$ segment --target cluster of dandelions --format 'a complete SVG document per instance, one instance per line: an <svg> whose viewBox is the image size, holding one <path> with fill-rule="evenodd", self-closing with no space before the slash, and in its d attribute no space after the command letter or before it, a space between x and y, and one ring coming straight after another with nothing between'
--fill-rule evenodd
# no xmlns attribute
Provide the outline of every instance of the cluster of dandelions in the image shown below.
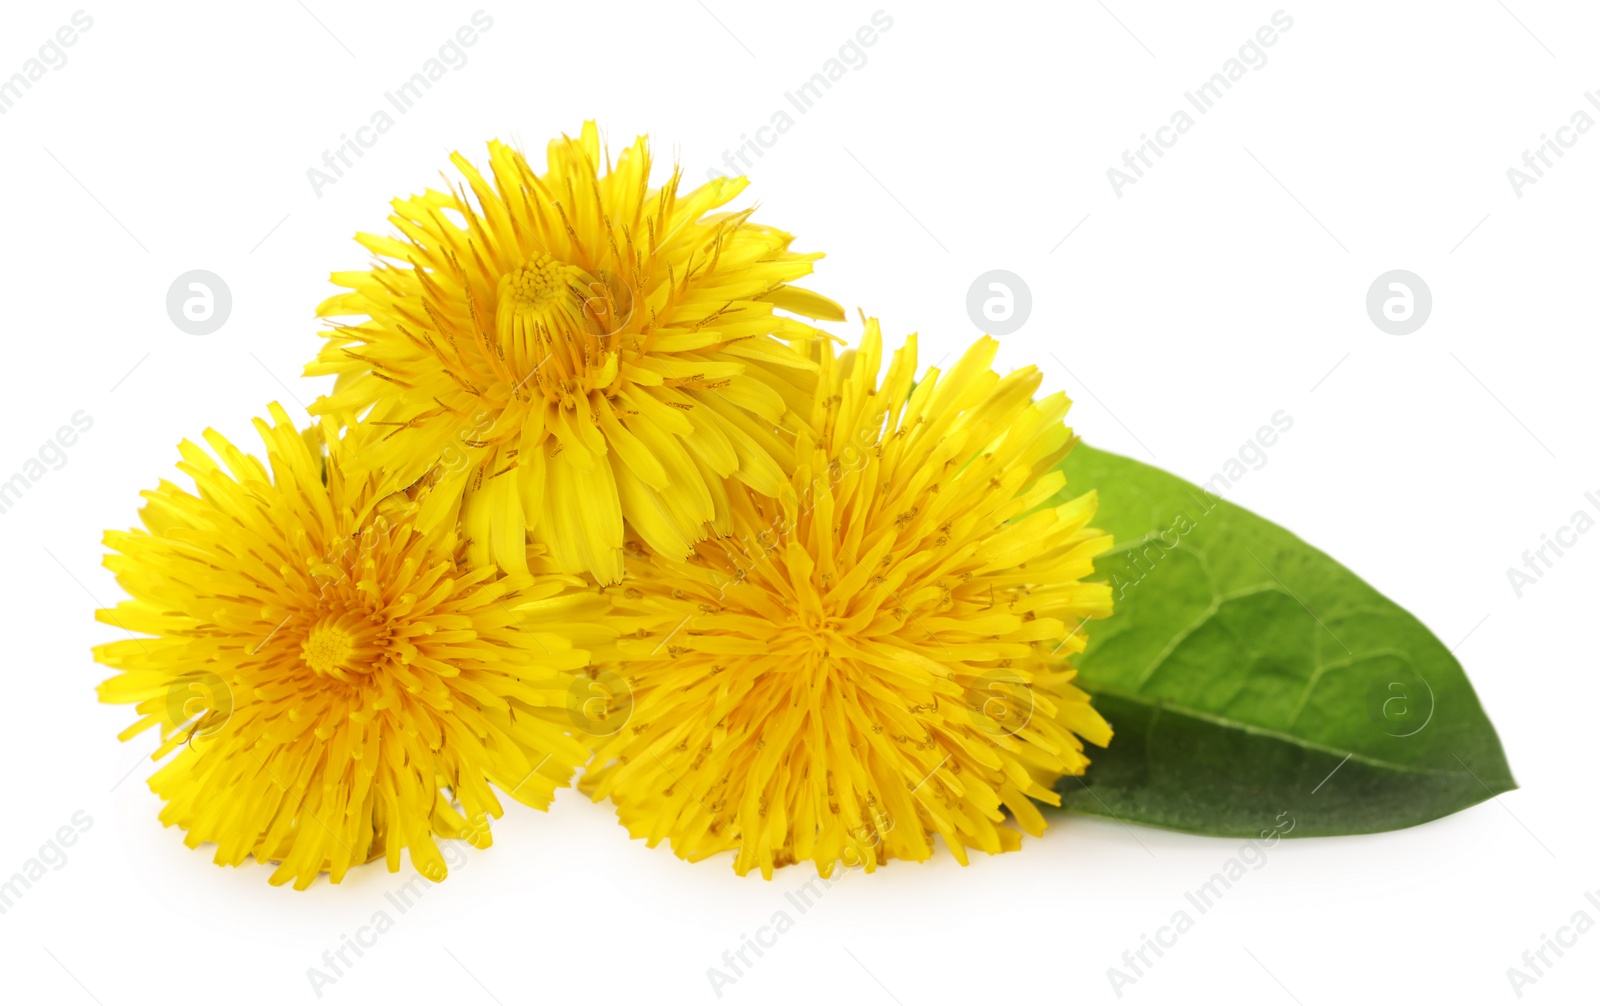
<svg viewBox="0 0 1600 1006"><path fill-rule="evenodd" d="M930 858L937 838L963 864L970 848L996 854L1043 830L1056 779L1085 769L1083 740L1104 746L1111 730L1072 682L1085 621L1110 614L1110 588L1088 578L1110 539L1091 528L1095 495L1068 496L1056 465L1074 443L1061 394L1037 398L1038 371L993 372L994 340L981 339L948 371L918 370L915 336L885 359L875 319L852 350L802 319L843 321L839 305L795 285L820 255L790 251L792 236L724 208L746 183L724 178L683 193L681 171L656 188L643 138L611 160L592 125L551 143L543 175L513 148L491 143L487 175L456 154L460 184L393 202L395 236L358 235L376 258L369 270L332 275L343 291L320 306L326 343L306 373L336 377L303 431L275 403L257 424L265 461L211 432L179 447L190 490L166 481L144 494L140 529L107 533L108 563L129 598L98 616L132 634L95 650L116 673L99 687L102 701L135 704L139 717L122 737L158 728L154 790L191 847L212 842L219 865L261 860L298 888L379 858L442 878L441 838L486 846L505 797L542 809L577 775L594 800L611 800L628 831L692 861L731 851L739 874L811 860L819 871Z"/></svg>

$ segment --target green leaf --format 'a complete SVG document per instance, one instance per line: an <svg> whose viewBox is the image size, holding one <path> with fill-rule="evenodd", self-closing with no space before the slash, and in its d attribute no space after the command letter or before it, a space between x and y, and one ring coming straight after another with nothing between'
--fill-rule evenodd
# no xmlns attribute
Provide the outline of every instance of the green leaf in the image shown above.
<svg viewBox="0 0 1600 1006"><path fill-rule="evenodd" d="M1116 614L1086 627L1089 645L1078 661L1081 683L1116 730L1108 750L1094 751L1085 777L1064 777L1057 786L1067 809L1214 836L1254 836L1282 826L1279 814L1289 814L1295 836L1365 833L1409 826L1444 816L1515 787L1501 745L1457 659L1421 622L1338 563L1285 530L1184 480L1133 460L1078 444L1062 465L1070 494L1099 491L1097 526L1114 535L1116 547L1096 561L1097 575L1112 583Z"/></svg>

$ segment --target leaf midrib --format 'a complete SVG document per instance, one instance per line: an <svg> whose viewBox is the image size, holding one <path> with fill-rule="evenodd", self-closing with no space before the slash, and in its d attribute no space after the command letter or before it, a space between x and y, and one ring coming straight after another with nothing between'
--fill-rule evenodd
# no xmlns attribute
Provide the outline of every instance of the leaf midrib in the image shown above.
<svg viewBox="0 0 1600 1006"><path fill-rule="evenodd" d="M1268 728L1143 695L1117 686L1099 682L1081 674L1075 683L1094 695L1107 695L1153 708L1250 734L1269 738L1299 748L1335 756L1349 755L1350 759L1375 768L1421 776L1474 777L1483 782L1502 783L1514 788L1515 782L1510 777L1485 780L1468 770L1463 771L1403 765L1355 751L1346 751Z"/></svg>

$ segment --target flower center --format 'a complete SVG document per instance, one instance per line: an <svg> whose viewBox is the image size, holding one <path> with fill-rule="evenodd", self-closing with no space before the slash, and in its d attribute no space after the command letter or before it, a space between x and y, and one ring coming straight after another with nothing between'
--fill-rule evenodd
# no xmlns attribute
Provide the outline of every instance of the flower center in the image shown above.
<svg viewBox="0 0 1600 1006"><path fill-rule="evenodd" d="M606 388L617 378L622 333L633 316L633 300L628 284L605 270L596 278L580 268L540 254L528 259L500 279L495 317L496 330L504 360L515 369L517 397L540 397L572 409L592 391Z"/></svg>
<svg viewBox="0 0 1600 1006"><path fill-rule="evenodd" d="M373 634L365 616L359 613L325 616L313 626L302 644L302 657L308 667L318 674L348 681L352 675L370 674L382 649L374 645Z"/></svg>
<svg viewBox="0 0 1600 1006"><path fill-rule="evenodd" d="M837 624L835 619L821 612L805 611L791 622L791 638L797 643L801 652L808 656L820 659L829 657L831 644L835 641Z"/></svg>
<svg viewBox="0 0 1600 1006"><path fill-rule="evenodd" d="M541 308L546 308L561 297L569 285L566 281L568 269L547 255L541 254L507 275L503 299L513 311L538 313Z"/></svg>

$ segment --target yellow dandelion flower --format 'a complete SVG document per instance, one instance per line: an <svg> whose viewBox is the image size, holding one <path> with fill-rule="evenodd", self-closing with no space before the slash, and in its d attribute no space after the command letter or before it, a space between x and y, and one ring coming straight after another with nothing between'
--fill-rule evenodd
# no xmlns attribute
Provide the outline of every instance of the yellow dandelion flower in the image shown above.
<svg viewBox="0 0 1600 1006"><path fill-rule="evenodd" d="M1071 404L1061 393L1033 401L1041 376L1032 367L1001 377L990 369L997 343L980 340L947 375L932 368L915 384L916 337L896 354L880 386L881 341L876 321L868 321L863 347L836 360L824 343L815 403L798 439L793 477L778 500L731 489L734 535L701 543L686 561L660 555L634 565L613 598L619 630L620 674L631 693L632 721L599 744L583 785L597 799L610 797L629 832L654 845L664 838L686 860L735 849L737 873L811 859L825 877L838 864L871 868L892 858L926 860L936 834L963 865L968 847L994 853L1019 847L1021 835L1004 824L1006 810L1032 836L1046 825L1033 800L1059 804L1049 784L1088 765L1079 738L1104 746L1111 730L1072 681L1067 657L1084 649L1083 621L1111 614L1110 586L1083 581L1112 540L1088 526L1097 504L1093 493L1055 504L1065 480L1053 467L1075 442L1062 420Z"/></svg>
<svg viewBox="0 0 1600 1006"><path fill-rule="evenodd" d="M750 222L751 210L713 213L743 191L746 179L717 179L680 195L681 168L661 188L650 188L651 156L643 136L611 163L591 121L577 137L550 143L547 173L538 176L519 152L493 141L487 179L457 152L451 159L467 184L395 201L391 221L402 237L357 236L379 259L370 271L334 273L333 282L349 289L320 305L319 316L362 320L335 325L307 375L338 374L335 392L313 405L313 412L359 418L360 462L381 472L391 492L427 477L436 484L419 520L427 527L459 516L475 562L523 572L525 530L566 573L588 572L607 584L621 579L625 524L661 554L680 558L711 532L729 533L728 478L770 496L781 487L783 443L774 432L791 410L808 410L816 363L796 344L823 334L803 322L773 313L776 307L810 318L843 319L838 304L789 284L810 272L819 255L790 252L791 234Z"/></svg>
<svg viewBox="0 0 1600 1006"><path fill-rule="evenodd" d="M182 443L179 470L194 480L196 493L165 481L145 495L141 529L106 533L107 565L131 597L97 618L141 635L95 647L95 658L118 671L98 688L102 702L135 704L140 717L121 738L158 726L162 741L155 758L177 753L151 777L150 786L166 803L160 818L185 830L189 847L213 841L217 864L238 865L248 856L279 863L270 882L305 888L324 870L336 884L351 866L384 856L392 873L406 848L415 867L436 881L447 871L435 838L465 838L480 848L489 844L487 821L503 811L491 784L527 805L544 808L588 753L572 736L565 697L589 657L585 643L608 644L603 598L571 576L516 574L466 566L452 530L421 531L409 518L411 500L378 493L376 478L349 476L347 448L326 428L300 433L275 403L271 423L255 421L268 452L266 465L210 430L204 436L216 458L192 442Z"/></svg>

